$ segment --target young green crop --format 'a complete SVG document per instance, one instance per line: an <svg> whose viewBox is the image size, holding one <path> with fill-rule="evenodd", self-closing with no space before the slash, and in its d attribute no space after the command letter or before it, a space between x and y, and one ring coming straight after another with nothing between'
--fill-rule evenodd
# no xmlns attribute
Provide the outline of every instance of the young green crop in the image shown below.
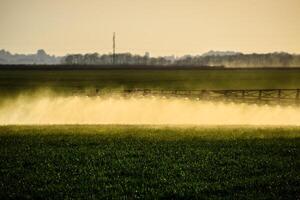
<svg viewBox="0 0 300 200"><path fill-rule="evenodd" d="M71 125L73 126L0 126L0 154L1 158L0 169L0 199L10 198L57 199L82 198L86 199L101 198L144 198L148 199L159 198L192 198L231 199L235 198L250 199L295 199L300 198L300 178L299 174L300 146L300 127L238 127L218 126L214 127L160 126L119 126L115 125L99 126Z"/></svg>

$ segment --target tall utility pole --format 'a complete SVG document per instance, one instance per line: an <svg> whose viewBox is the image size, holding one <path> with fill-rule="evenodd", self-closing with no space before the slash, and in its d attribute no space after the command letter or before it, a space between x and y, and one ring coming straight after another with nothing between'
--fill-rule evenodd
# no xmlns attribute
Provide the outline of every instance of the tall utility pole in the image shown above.
<svg viewBox="0 0 300 200"><path fill-rule="evenodd" d="M115 49L116 45L115 47L115 31L113 34L113 64L117 63L116 62Z"/></svg>

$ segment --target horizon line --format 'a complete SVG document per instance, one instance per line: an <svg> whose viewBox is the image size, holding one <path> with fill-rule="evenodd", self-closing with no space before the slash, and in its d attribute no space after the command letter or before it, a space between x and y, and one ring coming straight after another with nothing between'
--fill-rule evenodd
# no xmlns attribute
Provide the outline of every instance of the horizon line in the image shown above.
<svg viewBox="0 0 300 200"><path fill-rule="evenodd" d="M226 53L241 54L245 55L258 54L274 54L278 53L279 54L281 53L293 55L300 55L300 53L291 52L283 51L263 52L254 52L256 51L250 52L246 52L231 50L209 50L202 53L188 53L180 55L172 54L168 54L156 56L151 56L151 52L149 51L145 51L144 54L139 53L125 52L117 52L115 53L116 55L121 54L126 54L128 53L132 55L137 55L142 56L148 53L149 53L150 57L167 57L174 56L175 58L189 56L203 56L204 54L211 53ZM43 50L47 55L51 56L60 57L64 57L70 55L81 54L81 55L98 53L96 54L101 55L113 55L113 52L100 53L100 52L94 52L74 53L66 53L62 55L63 54L54 54L48 53L48 51L42 48L37 48L36 52L20 53L12 52L12 51L2 48L0 51L4 51L9 53L12 55L36 55L39 50Z"/></svg>

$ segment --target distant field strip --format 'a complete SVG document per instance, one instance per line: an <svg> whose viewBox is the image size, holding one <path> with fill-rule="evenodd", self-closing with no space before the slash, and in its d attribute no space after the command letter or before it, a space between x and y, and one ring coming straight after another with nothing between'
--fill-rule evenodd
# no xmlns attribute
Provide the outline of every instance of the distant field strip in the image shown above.
<svg viewBox="0 0 300 200"><path fill-rule="evenodd" d="M249 89L280 89L278 88L292 89L300 87L300 69L257 69L245 70L241 69L223 70L219 69L203 70L183 69L179 70L149 70L145 69L135 70L83 70L2 70L0 68L0 95L10 96L26 91L34 90L38 88L48 88L64 94L71 93L77 90L100 88L98 89L117 90L140 88L174 90L226 90Z"/></svg>

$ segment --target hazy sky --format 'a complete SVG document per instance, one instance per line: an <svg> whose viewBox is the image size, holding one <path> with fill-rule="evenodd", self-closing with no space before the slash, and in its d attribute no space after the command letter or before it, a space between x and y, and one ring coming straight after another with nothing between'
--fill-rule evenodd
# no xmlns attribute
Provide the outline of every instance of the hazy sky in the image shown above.
<svg viewBox="0 0 300 200"><path fill-rule="evenodd" d="M199 54L211 50L232 50L246 52L262 52L285 51L293 53L300 53L300 0L10 0L0 0L0 49L6 49L15 53L32 53L41 47L51 54L62 55L69 53L82 53L93 52L106 53L111 52L112 40L112 32L117 32L117 52L129 52L143 54L147 51L152 55L170 55Z"/></svg>

